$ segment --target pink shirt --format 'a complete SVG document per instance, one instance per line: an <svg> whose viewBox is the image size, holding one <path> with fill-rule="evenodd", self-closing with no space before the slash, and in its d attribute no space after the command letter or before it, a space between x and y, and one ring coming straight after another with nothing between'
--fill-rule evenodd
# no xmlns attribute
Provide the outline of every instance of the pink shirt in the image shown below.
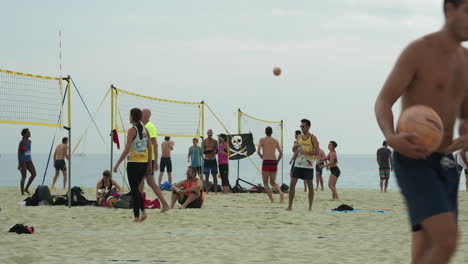
<svg viewBox="0 0 468 264"><path fill-rule="evenodd" d="M219 147L218 150L218 164L228 164L228 156L220 153L221 151L223 152L227 152L227 143L225 143Z"/></svg>

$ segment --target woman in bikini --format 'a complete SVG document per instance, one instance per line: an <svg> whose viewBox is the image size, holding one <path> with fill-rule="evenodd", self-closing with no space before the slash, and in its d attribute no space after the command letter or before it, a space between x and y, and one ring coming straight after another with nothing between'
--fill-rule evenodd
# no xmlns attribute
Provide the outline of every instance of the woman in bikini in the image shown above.
<svg viewBox="0 0 468 264"><path fill-rule="evenodd" d="M103 173L102 179L97 182L96 189L96 198L98 205L98 206L102 206L103 202L111 195L116 192L120 192L121 188L116 181L111 178L111 173L109 170L105 170Z"/></svg>
<svg viewBox="0 0 468 264"><path fill-rule="evenodd" d="M324 167L330 170L330 174L328 182L329 187L332 192L332 199L335 200L339 200L339 198L336 187L337 180L341 173L341 172L337 164L338 163L336 151L335 150L338 144L334 141L330 141L329 145L328 143L328 148L330 151L326 158L319 161L323 162L327 161L328 163L325 165L321 165L322 169Z"/></svg>

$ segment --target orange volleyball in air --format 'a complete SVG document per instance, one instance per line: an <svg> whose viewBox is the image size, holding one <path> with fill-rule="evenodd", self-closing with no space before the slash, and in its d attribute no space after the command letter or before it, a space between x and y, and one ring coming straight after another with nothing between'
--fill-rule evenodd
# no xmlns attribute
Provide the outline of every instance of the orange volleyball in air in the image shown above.
<svg viewBox="0 0 468 264"><path fill-rule="evenodd" d="M282 71L280 67L276 67L273 69L273 73L275 76L279 76L280 75Z"/></svg>
<svg viewBox="0 0 468 264"><path fill-rule="evenodd" d="M427 106L421 105L415 105L406 109L402 112L398 121L397 128L397 133L404 132L416 134L416 137L411 138L412 143L423 146L430 152L435 152L442 142L444 126L442 120L435 110Z"/></svg>

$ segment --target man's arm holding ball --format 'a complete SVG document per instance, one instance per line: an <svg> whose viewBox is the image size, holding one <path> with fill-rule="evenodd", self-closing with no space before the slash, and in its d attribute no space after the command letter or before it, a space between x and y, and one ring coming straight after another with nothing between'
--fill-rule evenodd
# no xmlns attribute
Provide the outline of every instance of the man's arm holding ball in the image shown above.
<svg viewBox="0 0 468 264"><path fill-rule="evenodd" d="M378 96L375 105L375 115L381 130L383 133L389 145L399 152L409 157L419 159L424 159L428 154L424 147L411 143L410 140L415 135L408 133L404 133L396 134L394 127L394 117L391 109L395 102L404 94L405 90L409 87L417 72L418 51L420 48L416 43L412 43L403 51Z"/></svg>

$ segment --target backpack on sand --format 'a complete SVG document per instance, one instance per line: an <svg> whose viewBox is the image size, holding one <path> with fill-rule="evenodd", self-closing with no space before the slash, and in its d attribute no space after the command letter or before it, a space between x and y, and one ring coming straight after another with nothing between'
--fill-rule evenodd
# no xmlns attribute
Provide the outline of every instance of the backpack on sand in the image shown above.
<svg viewBox="0 0 468 264"><path fill-rule="evenodd" d="M72 188L71 189L71 205L74 206L82 206L87 205L89 204L88 200L84 197L83 192L81 188L77 186L76 186ZM68 196L68 191L66 196L67 198Z"/></svg>

